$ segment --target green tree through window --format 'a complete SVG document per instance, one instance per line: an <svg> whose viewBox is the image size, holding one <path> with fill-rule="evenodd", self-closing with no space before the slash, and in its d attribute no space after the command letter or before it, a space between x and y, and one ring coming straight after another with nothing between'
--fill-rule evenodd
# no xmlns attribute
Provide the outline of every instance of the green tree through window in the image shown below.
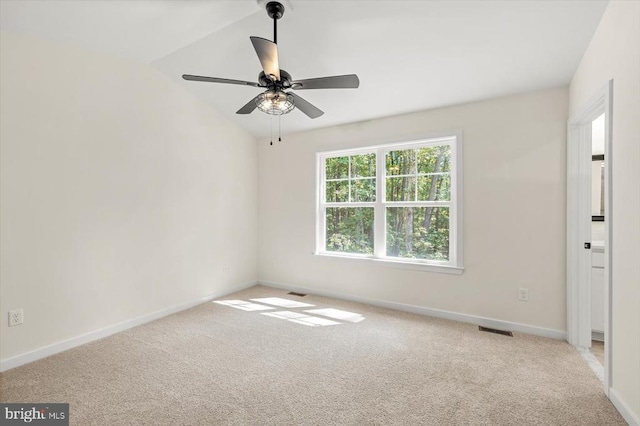
<svg viewBox="0 0 640 426"><path fill-rule="evenodd" d="M325 164L325 203L344 203L346 206L332 207L327 207L325 211L326 229L326 251L366 254L373 255L374 239L374 208L365 206L349 207L350 203L371 203L376 201L376 153L367 153L358 155L327 158Z"/></svg>
<svg viewBox="0 0 640 426"><path fill-rule="evenodd" d="M324 252L352 254L388 259L457 265L455 236L461 226L457 212L457 192L454 184L459 178L456 168L457 136L438 139L358 150L319 154L320 175L319 228L319 251Z"/></svg>
<svg viewBox="0 0 640 426"><path fill-rule="evenodd" d="M386 154L386 202L433 202L450 199L450 165L451 149L447 144L433 147L391 151ZM396 207L391 203L386 208L386 255L392 257L440 260L449 260L449 207L420 206Z"/></svg>

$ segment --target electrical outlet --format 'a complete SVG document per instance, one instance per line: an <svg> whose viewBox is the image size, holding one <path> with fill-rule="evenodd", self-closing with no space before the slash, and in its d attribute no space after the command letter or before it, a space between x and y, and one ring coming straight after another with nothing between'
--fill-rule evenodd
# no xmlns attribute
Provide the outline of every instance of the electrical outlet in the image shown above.
<svg viewBox="0 0 640 426"><path fill-rule="evenodd" d="M528 301L529 299L529 290L526 288L519 288L518 293L518 299L521 301Z"/></svg>
<svg viewBox="0 0 640 426"><path fill-rule="evenodd" d="M9 311L9 326L14 326L19 325L23 323L23 309L21 308L19 309Z"/></svg>

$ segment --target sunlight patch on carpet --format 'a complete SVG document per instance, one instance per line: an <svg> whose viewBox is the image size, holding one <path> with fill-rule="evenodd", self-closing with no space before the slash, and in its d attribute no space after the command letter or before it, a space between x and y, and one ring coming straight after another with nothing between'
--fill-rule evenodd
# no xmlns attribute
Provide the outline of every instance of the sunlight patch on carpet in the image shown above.
<svg viewBox="0 0 640 426"><path fill-rule="evenodd" d="M270 310L275 308L259 304L241 300L223 300L221 301L216 301L212 302L215 303L228 306L246 311L253 311Z"/></svg>
<svg viewBox="0 0 640 426"><path fill-rule="evenodd" d="M329 320L325 318L315 317L308 315L300 313L289 311L280 311L276 312L262 313L262 315L273 317L308 326L320 326L339 325L342 323L335 321Z"/></svg>
<svg viewBox="0 0 640 426"><path fill-rule="evenodd" d="M282 319L295 319L299 318L308 317L308 315L300 313L289 311L277 311L279 312L261 313L264 315Z"/></svg>
<svg viewBox="0 0 640 426"><path fill-rule="evenodd" d="M273 305L285 308L294 308L311 307L316 306L311 304L301 302L277 297L271 297L267 298L259 298L251 299L252 301L262 303L269 305Z"/></svg>
<svg viewBox="0 0 640 426"><path fill-rule="evenodd" d="M339 325L345 322L357 323L365 319L361 314L333 308L325 308L321 309L305 310L302 312L296 312L291 310L287 310L267 312L259 312L264 315L311 327ZM276 310L275 306L281 308L298 309L312 307L316 305L278 297L269 297L265 298L251 298L250 301L232 299L228 300L220 300L212 302L219 304L246 311L261 311Z"/></svg>

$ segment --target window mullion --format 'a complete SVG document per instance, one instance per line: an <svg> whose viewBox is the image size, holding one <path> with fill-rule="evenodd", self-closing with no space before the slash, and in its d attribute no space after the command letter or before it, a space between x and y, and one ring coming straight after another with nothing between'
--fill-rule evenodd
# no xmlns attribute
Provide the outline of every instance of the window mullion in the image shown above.
<svg viewBox="0 0 640 426"><path fill-rule="evenodd" d="M413 152L414 156L414 177L415 181L414 194L414 200L418 202L418 156L417 154L418 150L414 148Z"/></svg>
<svg viewBox="0 0 640 426"><path fill-rule="evenodd" d="M385 153L384 149L376 149L376 200L374 214L374 256L380 258L384 257L386 253L386 245L385 224L386 220L383 200L386 198L386 182Z"/></svg>
<svg viewBox="0 0 640 426"><path fill-rule="evenodd" d="M351 202L353 203L345 202L337 202L333 203L324 203L323 207L326 208L328 207L333 208L351 208L366 207L370 208L373 207L375 208L376 203L374 202Z"/></svg>
<svg viewBox="0 0 640 426"><path fill-rule="evenodd" d="M326 209L325 205L326 199L326 156L320 156L318 162L318 172L321 183L319 190L317 210L320 219L320 223L316 223L316 237L318 240L316 243L316 251L326 251Z"/></svg>
<svg viewBox="0 0 640 426"><path fill-rule="evenodd" d="M348 195L347 199L350 203L352 201L351 198L351 192L352 194L351 187L351 162L352 157L350 155L348 158L348 172L347 176L348 180Z"/></svg>

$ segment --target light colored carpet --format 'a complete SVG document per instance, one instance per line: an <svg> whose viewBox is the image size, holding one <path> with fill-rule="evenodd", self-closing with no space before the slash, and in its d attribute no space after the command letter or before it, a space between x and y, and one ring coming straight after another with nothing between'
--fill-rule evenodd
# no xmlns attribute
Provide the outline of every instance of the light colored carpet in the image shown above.
<svg viewBox="0 0 640 426"><path fill-rule="evenodd" d="M70 402L71 424L78 425L622 425L626 424L603 394L601 385L576 350L564 342L519 334L509 337L481 332L475 326L309 295L300 299L283 291L257 286L225 298L246 300L259 297L282 297L314 304L315 308L336 308L360 314L366 318L359 322L339 321L339 325L312 327L212 302L1 374L0 399L4 402ZM303 312L300 307L288 311Z"/></svg>

